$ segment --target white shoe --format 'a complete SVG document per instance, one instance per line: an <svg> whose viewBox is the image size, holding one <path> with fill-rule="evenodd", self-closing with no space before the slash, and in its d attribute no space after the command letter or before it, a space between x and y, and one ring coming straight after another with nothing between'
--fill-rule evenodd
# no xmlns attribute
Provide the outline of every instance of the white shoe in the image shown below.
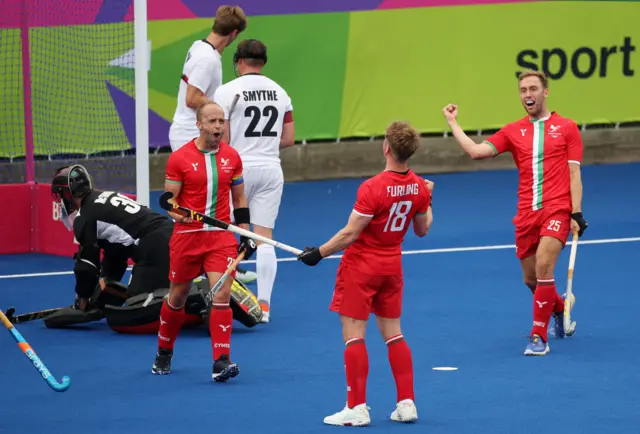
<svg viewBox="0 0 640 434"><path fill-rule="evenodd" d="M409 399L405 399L397 403L396 409L392 412L391 416L391 420L399 422L412 422L418 420L417 409L413 400Z"/></svg>
<svg viewBox="0 0 640 434"><path fill-rule="evenodd" d="M259 300L259 304L261 309L262 309L262 317L260 321L260 323L269 323L270 311L270 307L269 303L263 300Z"/></svg>
<svg viewBox="0 0 640 434"><path fill-rule="evenodd" d="M263 311L262 317L261 318L259 322L264 324L269 323L269 313L268 311L266 312Z"/></svg>
<svg viewBox="0 0 640 434"><path fill-rule="evenodd" d="M236 270L236 274L235 276L237 280L244 284L247 284L253 282L257 280L257 274L254 272L247 270L237 268Z"/></svg>
<svg viewBox="0 0 640 434"><path fill-rule="evenodd" d="M366 426L370 424L370 420L369 409L366 404L360 404L351 409L346 406L343 410L339 412L324 418L324 423L329 425L344 426Z"/></svg>

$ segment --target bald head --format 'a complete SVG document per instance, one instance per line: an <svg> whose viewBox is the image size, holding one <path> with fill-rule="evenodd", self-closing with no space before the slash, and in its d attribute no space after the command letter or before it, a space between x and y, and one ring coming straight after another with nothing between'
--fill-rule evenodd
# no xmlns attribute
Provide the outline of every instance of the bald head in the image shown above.
<svg viewBox="0 0 640 434"><path fill-rule="evenodd" d="M207 117L224 117L224 111L221 106L214 102L207 102L198 107L196 114L196 120L200 122Z"/></svg>
<svg viewBox="0 0 640 434"><path fill-rule="evenodd" d="M207 102L199 107L196 112L196 124L200 132L200 136L196 141L196 143L200 149L204 149L213 150L217 149L224 133L225 122L224 117L224 110L218 104L211 102Z"/></svg>

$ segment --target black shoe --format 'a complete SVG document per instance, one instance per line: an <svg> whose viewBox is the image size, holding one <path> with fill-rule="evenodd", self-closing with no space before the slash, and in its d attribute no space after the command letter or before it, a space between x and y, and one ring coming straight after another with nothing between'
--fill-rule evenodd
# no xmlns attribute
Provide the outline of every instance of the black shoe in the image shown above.
<svg viewBox="0 0 640 434"><path fill-rule="evenodd" d="M225 382L231 378L236 377L239 373L239 368L237 364L230 362L228 355L222 355L219 359L215 361L213 365L212 376L213 381L220 382Z"/></svg>
<svg viewBox="0 0 640 434"><path fill-rule="evenodd" d="M173 352L169 350L163 349L158 349L158 351L154 363L152 367L152 373L156 375L165 375L171 373L171 363Z"/></svg>

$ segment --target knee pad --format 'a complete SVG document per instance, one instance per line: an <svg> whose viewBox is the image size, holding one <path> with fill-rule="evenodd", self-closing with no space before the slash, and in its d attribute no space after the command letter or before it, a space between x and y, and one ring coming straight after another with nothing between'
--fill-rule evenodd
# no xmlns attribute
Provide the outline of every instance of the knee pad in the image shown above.
<svg viewBox="0 0 640 434"><path fill-rule="evenodd" d="M79 260L75 264L73 270L76 282L75 291L78 297L88 299L92 296L99 279L99 268L87 262Z"/></svg>

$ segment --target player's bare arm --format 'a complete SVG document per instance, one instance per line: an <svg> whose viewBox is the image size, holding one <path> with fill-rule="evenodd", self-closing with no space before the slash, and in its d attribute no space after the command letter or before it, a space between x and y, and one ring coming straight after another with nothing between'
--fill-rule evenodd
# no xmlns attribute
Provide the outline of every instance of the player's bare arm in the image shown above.
<svg viewBox="0 0 640 434"><path fill-rule="evenodd" d="M417 236L422 238L427 235L433 220L432 209L430 205L426 212L421 214L416 214L413 219L413 224L414 232Z"/></svg>
<svg viewBox="0 0 640 434"><path fill-rule="evenodd" d="M319 248L320 253L324 258L345 249L357 239L362 231L366 228L372 219L373 217L363 216L355 212L352 212L346 226L338 232L328 241Z"/></svg>
<svg viewBox="0 0 640 434"><path fill-rule="evenodd" d="M239 183L231 187L232 202L234 211L240 209L248 209L248 202L245 194L244 183ZM249 230L249 224L245 223L238 223L238 226L244 229Z"/></svg>
<svg viewBox="0 0 640 434"><path fill-rule="evenodd" d="M580 224L575 219L576 215L581 215L582 211L581 205L582 201L583 187L581 179L581 171L580 164L572 162L569 163L570 169L570 189L572 205L572 216L571 227L572 231L580 231Z"/></svg>
<svg viewBox="0 0 640 434"><path fill-rule="evenodd" d="M165 191L173 193L173 197L168 201L171 203L177 205L176 198L179 194L181 190L182 184L174 181L167 180L165 183ZM177 222L182 223L191 223L192 221L191 217L186 217L176 213L168 211L167 214Z"/></svg>
<svg viewBox="0 0 640 434"><path fill-rule="evenodd" d="M245 194L244 183L241 177L231 186L231 192L234 216L237 226L250 231L250 212L248 206L248 202ZM255 252L257 248L255 241L245 236L241 236L238 248L238 253L244 251L244 259L249 259Z"/></svg>
<svg viewBox="0 0 640 434"><path fill-rule="evenodd" d="M191 109L195 110L203 104L211 101L201 90L194 86L189 84L187 88L186 97L186 105Z"/></svg>
<svg viewBox="0 0 640 434"><path fill-rule="evenodd" d="M457 105L449 104L442 110L451 129L453 135L465 152L472 158L476 160L495 157L496 153L495 149L487 143L477 143L469 137L466 134L457 122Z"/></svg>
<svg viewBox="0 0 640 434"><path fill-rule="evenodd" d="M285 122L283 126L282 135L280 145L280 149L286 148L294 145L295 141L295 135L294 122L292 121L290 122Z"/></svg>
<svg viewBox="0 0 640 434"><path fill-rule="evenodd" d="M433 217L432 208L430 204L426 212L421 214L416 214L413 219L413 223L414 233L419 237L423 237L427 235L430 227L433 221ZM434 186L434 182L427 179L425 179L425 184L428 190L432 193Z"/></svg>

